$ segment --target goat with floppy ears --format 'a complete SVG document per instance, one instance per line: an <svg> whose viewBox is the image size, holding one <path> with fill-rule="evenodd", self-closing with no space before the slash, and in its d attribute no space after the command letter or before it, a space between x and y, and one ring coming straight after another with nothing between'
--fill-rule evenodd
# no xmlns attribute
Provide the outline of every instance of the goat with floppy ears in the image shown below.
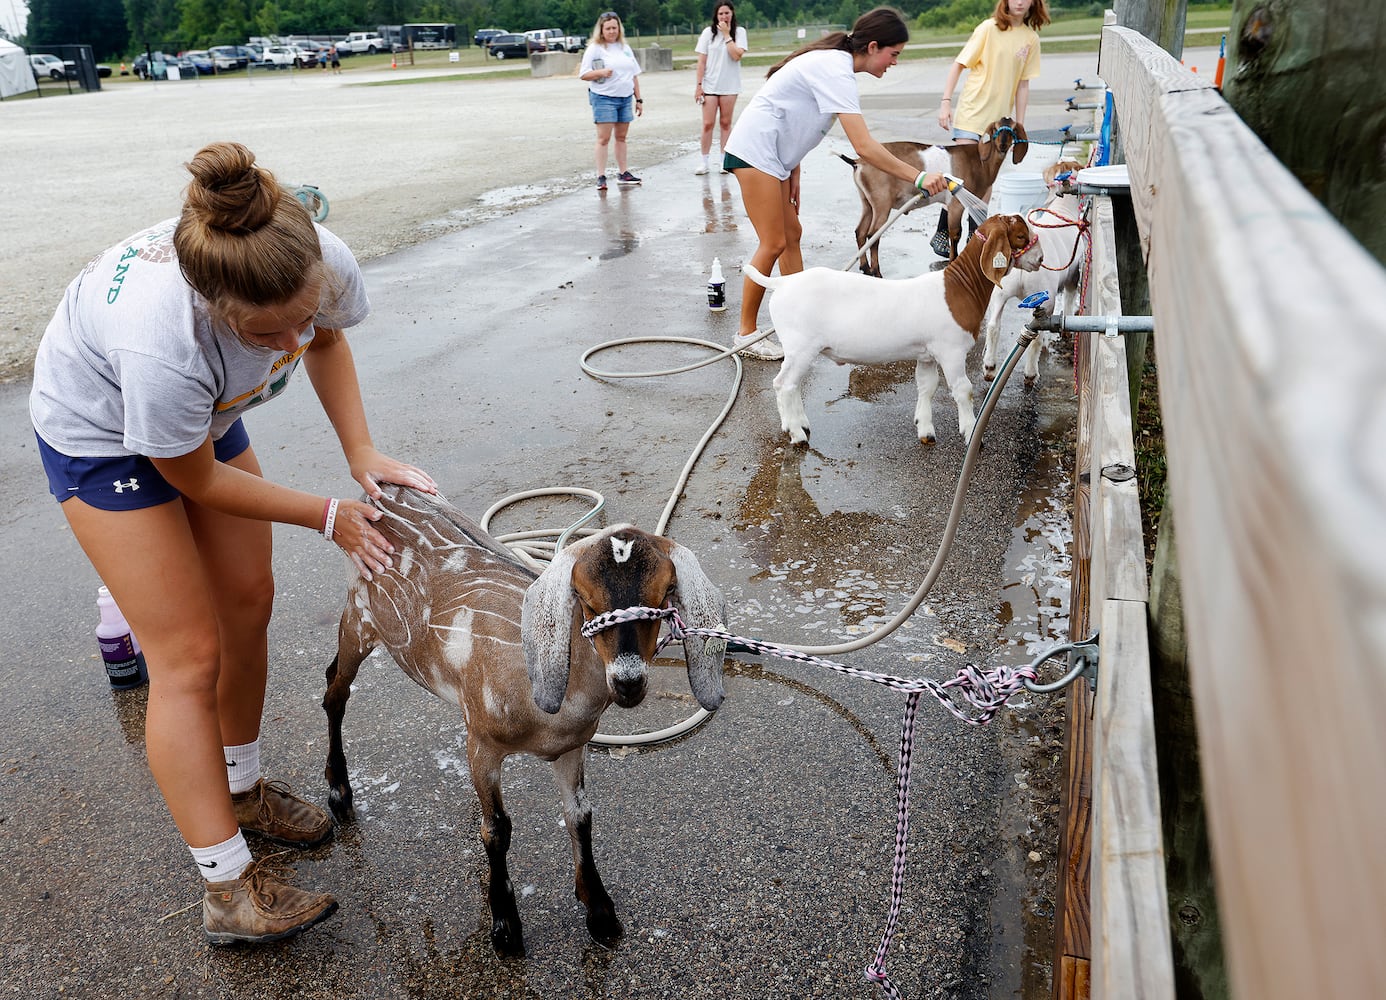
<svg viewBox="0 0 1386 1000"><path fill-rule="evenodd" d="M557 779L575 866L575 893L586 909L587 930L596 941L610 945L624 932L597 869L592 848L592 809L585 792L584 751L608 705L632 707L644 700L649 664L658 649L662 616L696 628L723 628L724 600L686 547L627 525L607 528L563 548L538 576L446 500L393 486L376 503L386 515L374 524L397 549L396 567L369 580L357 578L350 587L323 703L330 726L326 774L332 811L343 822L355 815L340 727L352 683L364 658L382 644L411 679L442 699L459 705L465 718L468 766L481 809L481 836L490 867L491 941L501 955L524 955L522 927L507 865L512 823L503 806L500 782L505 757L524 752L551 762ZM683 644L693 695L710 712L722 704L724 641L684 635ZM582 626L598 616L620 619L587 639ZM624 609L656 609L658 614L628 617L609 614Z"/></svg>

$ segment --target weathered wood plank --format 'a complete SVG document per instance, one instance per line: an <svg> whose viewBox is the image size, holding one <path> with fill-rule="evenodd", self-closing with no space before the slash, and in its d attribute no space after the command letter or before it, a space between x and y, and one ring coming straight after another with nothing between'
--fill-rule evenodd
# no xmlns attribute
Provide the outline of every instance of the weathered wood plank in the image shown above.
<svg viewBox="0 0 1386 1000"><path fill-rule="evenodd" d="M1111 1000L1173 1000L1174 990L1156 766L1145 602L1108 600L1100 606L1101 657L1096 688L1097 735L1093 755L1095 859L1092 896L1095 943L1092 971L1096 997Z"/></svg>
<svg viewBox="0 0 1386 1000"><path fill-rule="evenodd" d="M1192 73L1146 37L1127 28L1105 27L1099 57L1099 73L1113 94L1123 153L1131 171L1133 204L1142 244L1142 257L1149 260L1150 240L1149 222L1157 194L1151 178L1164 175L1166 148L1160 138L1164 131L1159 112L1162 96L1176 93L1216 93L1211 84Z"/></svg>
<svg viewBox="0 0 1386 1000"><path fill-rule="evenodd" d="M1089 477L1097 501L1093 505L1093 561L1090 599L1092 607L1109 598L1138 601L1147 601L1148 589L1137 487L1134 477L1135 461L1125 343L1123 337L1100 335L1092 338L1093 422L1093 447ZM1093 314L1113 316L1121 314L1121 297L1114 237L1114 219L1111 198L1097 198L1092 211L1093 269ZM1120 480L1121 470L1129 470L1132 478Z"/></svg>
<svg viewBox="0 0 1386 1000"><path fill-rule="evenodd" d="M1386 949L1359 944L1386 939L1386 798L1379 794L1386 758L1386 516L1386 398L1385 273L1277 162L1214 92L1166 88L1181 75L1167 55L1148 52L1119 28L1106 30L1101 64L1123 123L1149 121L1124 133L1142 232L1146 234L1170 481L1180 520L1179 552L1190 643L1189 653L1225 939L1235 993L1260 999L1377 996L1386 977Z"/></svg>
<svg viewBox="0 0 1386 1000"><path fill-rule="evenodd" d="M1087 963L1091 954L1090 889L1091 761L1090 757L1091 697L1087 683L1080 679L1069 687L1066 700L1064 780L1060 793L1061 820L1058 850L1058 882L1056 890L1055 976L1052 990L1055 1000L1087 1000ZM1091 559L1091 491L1088 473L1091 463L1091 422L1087 415L1092 411L1090 369L1090 334L1075 334L1075 377L1079 397L1073 506L1073 564L1070 593L1070 638L1077 639L1089 635L1089 570Z"/></svg>

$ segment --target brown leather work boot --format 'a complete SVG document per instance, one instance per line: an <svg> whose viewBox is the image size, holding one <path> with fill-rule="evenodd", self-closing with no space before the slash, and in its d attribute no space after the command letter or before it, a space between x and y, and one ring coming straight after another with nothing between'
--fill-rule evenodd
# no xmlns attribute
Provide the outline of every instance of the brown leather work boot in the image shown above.
<svg viewBox="0 0 1386 1000"><path fill-rule="evenodd" d="M337 902L331 894L307 892L287 884L292 875L290 871L272 863L285 853L281 852L251 863L236 880L207 883L204 899L204 930L211 945L274 942L294 935L329 917L337 908Z"/></svg>
<svg viewBox="0 0 1386 1000"><path fill-rule="evenodd" d="M260 835L279 845L298 848L312 848L324 843L332 837L333 829L331 818L325 810L296 796L282 782L270 782L262 778L250 789L231 796L237 821L242 830Z"/></svg>

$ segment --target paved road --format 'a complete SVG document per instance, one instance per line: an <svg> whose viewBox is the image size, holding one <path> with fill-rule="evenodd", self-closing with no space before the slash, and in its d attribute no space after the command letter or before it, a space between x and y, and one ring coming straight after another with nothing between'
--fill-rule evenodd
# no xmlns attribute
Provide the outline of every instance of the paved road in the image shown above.
<svg viewBox="0 0 1386 1000"><path fill-rule="evenodd" d="M513 760L505 784L516 827L512 861L531 957L501 963L489 947L476 807L464 772L460 713L426 697L380 657L364 666L346 723L361 820L296 863L303 881L338 893L341 913L305 936L261 951L212 950L202 942L191 867L145 769L141 732L145 692L110 693L95 655L95 579L39 482L22 383L0 386L1 498L10 571L0 583L0 636L11 653L0 666L0 899L0 980L12 996L745 998L870 996L858 973L876 947L888 896L900 696L822 671L753 658L729 660L728 702L705 727L671 746L628 753L593 750L588 761L599 863L628 929L624 943L609 952L588 942L572 890L567 844L546 766ZM652 526L690 449L729 391L730 361L671 379L602 381L581 374L576 359L587 346L616 337L654 333L728 340L735 318L706 310L703 286L714 255L732 275L754 244L731 177L694 178L687 152L648 170L644 188L597 196L589 187L366 264L374 315L352 335L378 444L427 467L455 502L475 514L512 491L562 483L603 491L609 518ZM732 629L781 642L828 642L888 619L913 591L934 551L963 451L946 393L935 403L941 443L924 449L913 438L911 370L819 367L805 397L815 427L811 450L786 448L775 424L770 365L750 361L737 405L695 470L669 528L726 590ZM917 748L910 877L891 966L907 997L1042 996L1048 978L1058 705L1038 699L976 731L925 705ZM1061 353L1048 355L1038 390L1011 383L1002 395L949 565L922 611L897 635L849 659L868 669L946 678L962 663L1020 663L1036 643L1065 634L1066 483L1072 419L1071 378ZM265 758L274 775L320 797L325 724L317 706L344 591L345 564L308 531L280 529ZM247 420L269 476L318 492L352 490L307 384ZM836 135L805 164L808 261L840 264L850 255L856 198L831 153L846 144ZM692 706L674 667L643 709L608 726L658 727ZM930 266L925 220L908 219L886 241L892 274ZM642 346L601 355L602 364L642 370L688 357L692 349ZM571 509L552 502L502 517L501 529L563 522ZM1052 101L1034 117L1065 120Z"/></svg>

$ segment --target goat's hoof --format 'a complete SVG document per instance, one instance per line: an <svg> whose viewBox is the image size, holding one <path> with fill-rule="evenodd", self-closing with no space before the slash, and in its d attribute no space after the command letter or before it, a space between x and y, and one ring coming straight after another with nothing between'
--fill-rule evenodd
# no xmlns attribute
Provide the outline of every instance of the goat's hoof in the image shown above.
<svg viewBox="0 0 1386 1000"><path fill-rule="evenodd" d="M1032 374L1026 373L1024 376L1024 385L1027 387L1033 387L1037 381L1038 374Z"/></svg>
<svg viewBox="0 0 1386 1000"><path fill-rule="evenodd" d="M349 787L344 792L335 787L329 789L328 802L331 810L338 823L346 823L354 820L355 816L352 792Z"/></svg>
<svg viewBox="0 0 1386 1000"><path fill-rule="evenodd" d="M519 927L511 928L505 921L493 921L491 940L494 949L502 958L522 958L526 955L522 931Z"/></svg>
<svg viewBox="0 0 1386 1000"><path fill-rule="evenodd" d="M996 376L996 366L984 366L983 371L983 378L987 381L993 381Z"/></svg>
<svg viewBox="0 0 1386 1000"><path fill-rule="evenodd" d="M788 433L791 445L802 446L808 444L809 436L809 432L807 428L800 429L788 428L783 429Z"/></svg>
<svg viewBox="0 0 1386 1000"><path fill-rule="evenodd" d="M919 435L919 440L921 444L930 445L934 445L936 442L936 435L932 432Z"/></svg>
<svg viewBox="0 0 1386 1000"><path fill-rule="evenodd" d="M613 911L600 914L589 914L587 921L587 929L592 939L600 945L607 947L615 945L624 934L624 927Z"/></svg>

